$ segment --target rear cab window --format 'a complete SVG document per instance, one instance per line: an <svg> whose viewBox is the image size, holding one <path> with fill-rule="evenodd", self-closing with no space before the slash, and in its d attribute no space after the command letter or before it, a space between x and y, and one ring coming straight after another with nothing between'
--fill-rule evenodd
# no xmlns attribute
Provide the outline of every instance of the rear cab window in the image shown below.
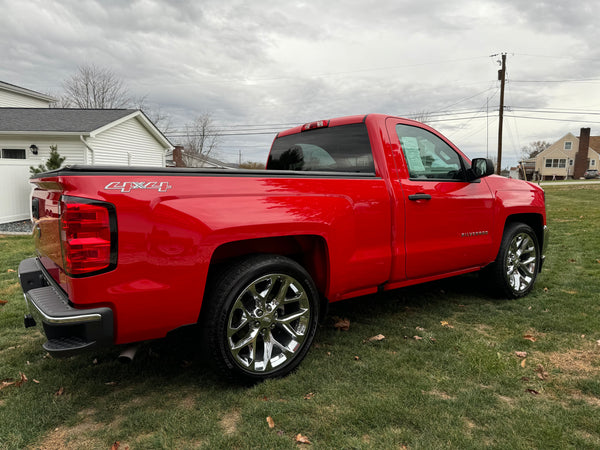
<svg viewBox="0 0 600 450"><path fill-rule="evenodd" d="M366 125L362 123L319 128L276 138L271 149L267 165L267 170L318 171L375 174L374 162Z"/></svg>

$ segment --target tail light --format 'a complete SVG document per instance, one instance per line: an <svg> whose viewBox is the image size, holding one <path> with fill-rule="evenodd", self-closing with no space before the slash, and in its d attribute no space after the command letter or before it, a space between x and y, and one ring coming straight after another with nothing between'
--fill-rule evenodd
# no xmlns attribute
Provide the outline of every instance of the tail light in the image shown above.
<svg viewBox="0 0 600 450"><path fill-rule="evenodd" d="M114 269L117 262L117 240L116 217L114 206L108 203L67 196L63 196L60 206L60 224L61 240L64 268L65 272L73 277L101 273Z"/></svg>

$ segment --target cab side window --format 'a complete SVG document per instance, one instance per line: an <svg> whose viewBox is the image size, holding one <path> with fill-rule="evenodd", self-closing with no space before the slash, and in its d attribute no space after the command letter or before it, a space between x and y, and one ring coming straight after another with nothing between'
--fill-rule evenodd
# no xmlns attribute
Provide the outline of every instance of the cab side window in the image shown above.
<svg viewBox="0 0 600 450"><path fill-rule="evenodd" d="M412 179L447 180L464 180L464 163L460 155L444 141L434 134L421 128L413 126L401 124L396 124L396 130L408 169L411 180Z"/></svg>

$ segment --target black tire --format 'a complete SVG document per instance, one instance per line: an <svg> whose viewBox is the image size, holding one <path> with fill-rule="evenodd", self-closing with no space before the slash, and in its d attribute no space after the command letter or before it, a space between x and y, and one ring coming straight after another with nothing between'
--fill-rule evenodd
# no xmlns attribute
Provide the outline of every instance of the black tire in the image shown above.
<svg viewBox="0 0 600 450"><path fill-rule="evenodd" d="M319 313L319 299L316 287L307 271L293 260L277 255L255 255L237 261L228 266L212 281L204 301L201 324L203 328L204 343L214 365L230 379L254 382L287 375L299 365L308 351L316 333Z"/></svg>
<svg viewBox="0 0 600 450"><path fill-rule="evenodd" d="M497 258L488 271L495 292L512 299L523 297L529 293L533 287L539 271L540 261L540 249L536 233L530 226L522 223L511 223L506 226Z"/></svg>

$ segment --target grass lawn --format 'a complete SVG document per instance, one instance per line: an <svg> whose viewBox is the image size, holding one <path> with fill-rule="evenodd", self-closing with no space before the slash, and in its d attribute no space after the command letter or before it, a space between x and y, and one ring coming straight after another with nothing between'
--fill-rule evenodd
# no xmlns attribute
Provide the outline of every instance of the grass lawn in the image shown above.
<svg viewBox="0 0 600 450"><path fill-rule="evenodd" d="M548 187L546 192L551 239L546 265L531 295L516 301L498 300L488 295L475 274L332 305L314 345L298 371L283 379L269 381L249 388L226 384L199 361L193 334L181 333L143 346L133 364L117 363L118 350L111 349L62 360L48 358L40 346L45 340L37 331L23 329L22 320L25 308L16 273L19 260L34 254L29 237L0 237L0 300L7 302L0 306L0 435L1 449L42 448L109 448L118 440L120 449L183 448L501 448L600 448L600 203L600 186L594 185ZM340 331L332 326L338 317L350 320L349 331ZM380 341L368 341L379 333L386 337Z"/></svg>

